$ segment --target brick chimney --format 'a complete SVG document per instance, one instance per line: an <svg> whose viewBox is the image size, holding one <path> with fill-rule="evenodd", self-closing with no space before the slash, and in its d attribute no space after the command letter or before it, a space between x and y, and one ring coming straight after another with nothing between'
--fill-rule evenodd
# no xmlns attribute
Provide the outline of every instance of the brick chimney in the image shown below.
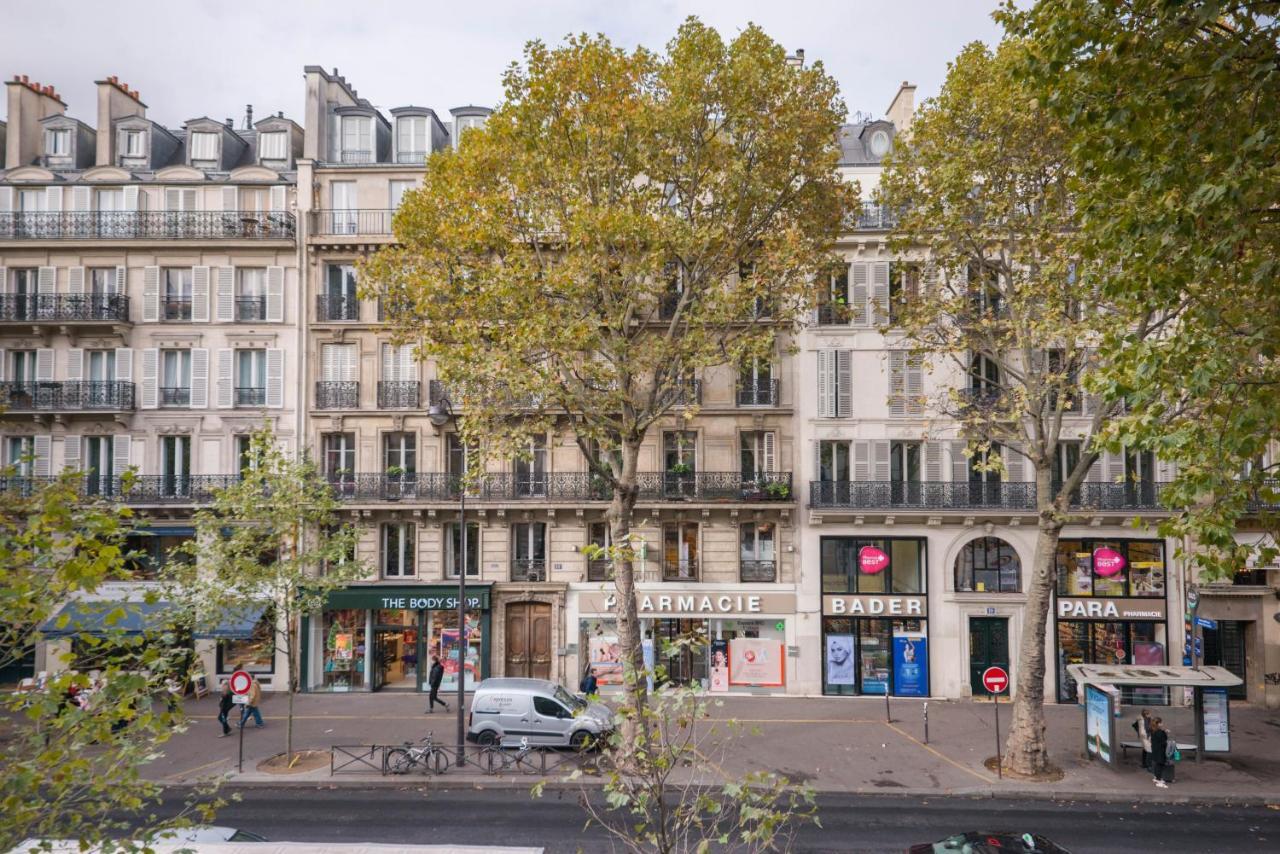
<svg viewBox="0 0 1280 854"><path fill-rule="evenodd" d="M103 80L95 81L97 88L97 110L96 165L112 165L115 161L117 142L114 124L117 119L134 116L145 116L146 106L140 99L139 93L120 81L116 76L110 76Z"/></svg>
<svg viewBox="0 0 1280 854"><path fill-rule="evenodd" d="M41 119L65 113L66 106L52 85L45 85L29 80L26 75L15 75L12 81L6 81L7 93L8 122L5 145L5 168L10 169L34 163L42 153L43 147Z"/></svg>
<svg viewBox="0 0 1280 854"><path fill-rule="evenodd" d="M916 86L904 80L885 113L888 120L894 124L897 135L904 137L909 136L914 108L914 99Z"/></svg>

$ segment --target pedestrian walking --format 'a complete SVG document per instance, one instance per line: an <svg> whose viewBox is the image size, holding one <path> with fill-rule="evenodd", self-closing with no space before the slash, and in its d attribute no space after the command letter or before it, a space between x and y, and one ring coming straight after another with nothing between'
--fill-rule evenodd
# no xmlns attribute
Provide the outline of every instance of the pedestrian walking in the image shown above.
<svg viewBox="0 0 1280 854"><path fill-rule="evenodd" d="M1133 727L1138 736L1142 751L1142 769L1148 771L1152 771L1151 746L1151 717L1149 709L1143 708L1140 715L1133 723Z"/></svg>
<svg viewBox="0 0 1280 854"><path fill-rule="evenodd" d="M1151 722L1151 750L1153 781L1158 788L1168 788L1168 783L1172 782L1174 773L1173 764L1178 756L1176 741L1172 735L1163 725L1161 717L1154 717Z"/></svg>
<svg viewBox="0 0 1280 854"><path fill-rule="evenodd" d="M428 674L429 696L428 714L433 713L434 707L437 703L443 706L447 712L449 708L447 703L439 699L439 691L444 675L444 668L440 661L438 656L432 656L432 663Z"/></svg>
<svg viewBox="0 0 1280 854"><path fill-rule="evenodd" d="M264 728L264 723L259 708L261 700L261 685L256 678L252 677L247 700L240 717L239 725L242 729L250 717L254 718L257 728Z"/></svg>
<svg viewBox="0 0 1280 854"><path fill-rule="evenodd" d="M222 680L219 702L219 709L218 720L223 731L219 737L226 737L230 735L232 731L229 723L229 717L234 705L233 695L228 680Z"/></svg>
<svg viewBox="0 0 1280 854"><path fill-rule="evenodd" d="M580 684L580 692L586 696L595 696L598 692L598 680L594 672L594 668L589 666L586 671Z"/></svg>

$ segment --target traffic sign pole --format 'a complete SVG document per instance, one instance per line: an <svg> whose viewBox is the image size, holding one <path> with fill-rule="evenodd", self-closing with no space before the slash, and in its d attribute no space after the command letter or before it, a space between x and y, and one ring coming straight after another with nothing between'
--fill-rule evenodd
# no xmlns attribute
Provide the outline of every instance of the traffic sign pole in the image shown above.
<svg viewBox="0 0 1280 854"><path fill-rule="evenodd" d="M999 696L998 694L993 697L993 703L995 710L995 730L996 748L997 768L998 778L1002 780L1002 769L1001 744L999 718Z"/></svg>
<svg viewBox="0 0 1280 854"><path fill-rule="evenodd" d="M983 686L992 697L995 717L996 756L998 777L1002 779L1002 768L1001 745L999 721L999 699L1001 694L1008 690L1010 682L1008 674L1002 667L993 666L987 668L983 673L981 679Z"/></svg>

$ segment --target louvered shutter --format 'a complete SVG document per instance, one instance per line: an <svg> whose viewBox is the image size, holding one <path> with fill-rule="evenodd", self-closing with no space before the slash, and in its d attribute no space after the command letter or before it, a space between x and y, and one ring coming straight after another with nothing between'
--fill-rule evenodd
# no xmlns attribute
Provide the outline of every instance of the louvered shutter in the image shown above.
<svg viewBox="0 0 1280 854"><path fill-rule="evenodd" d="M82 381L84 377L83 370L83 364L84 350L80 348L72 348L68 350L68 358L66 372L66 379L69 381Z"/></svg>
<svg viewBox="0 0 1280 854"><path fill-rule="evenodd" d="M131 186L125 186L123 189L123 206L125 211L135 212L143 209L142 202L144 198L140 193L140 188L135 185Z"/></svg>
<svg viewBox="0 0 1280 854"><path fill-rule="evenodd" d="M144 285L142 318L144 322L158 322L160 314L160 266L145 266L144 271Z"/></svg>
<svg viewBox="0 0 1280 854"><path fill-rule="evenodd" d="M1026 481L1025 466L1027 461L1021 450L1020 446L1014 445L1003 445L1000 450L1005 469L1005 481L1012 483L1021 483Z"/></svg>
<svg viewBox="0 0 1280 854"><path fill-rule="evenodd" d="M1104 454L1104 461L1106 482L1111 483L1119 483L1123 481L1124 475L1124 458L1123 453L1114 453L1107 450Z"/></svg>
<svg viewBox="0 0 1280 854"><path fill-rule="evenodd" d="M35 377L37 381L47 382L54 380L54 350L49 348L41 348L36 350L36 372Z"/></svg>
<svg viewBox="0 0 1280 854"><path fill-rule="evenodd" d="M108 291L114 294L127 294L127 266L120 265L115 268L115 275L109 284Z"/></svg>
<svg viewBox="0 0 1280 854"><path fill-rule="evenodd" d="M91 207L91 188L84 186L72 187L72 211L79 213L86 213L90 211Z"/></svg>
<svg viewBox="0 0 1280 854"><path fill-rule="evenodd" d="M398 373L399 364L396 356L396 348L392 345L388 343L382 343L382 380L385 382L393 382L399 380Z"/></svg>
<svg viewBox="0 0 1280 854"><path fill-rule="evenodd" d="M271 408L282 408L284 404L284 350L277 348L268 348L266 352L266 407Z"/></svg>
<svg viewBox="0 0 1280 854"><path fill-rule="evenodd" d="M13 211L13 187L8 187L0 186L0 213L7 213Z"/></svg>
<svg viewBox="0 0 1280 854"><path fill-rule="evenodd" d="M1099 483L1103 482L1103 458L1104 454L1099 454L1090 466L1086 475L1086 482ZM1089 441L1085 440L1082 445L1087 447Z"/></svg>
<svg viewBox="0 0 1280 854"><path fill-rule="evenodd" d="M890 441L876 441L872 443L874 470L874 480L881 482L889 482L891 474L890 457Z"/></svg>
<svg viewBox="0 0 1280 854"><path fill-rule="evenodd" d="M269 195L269 206L271 212L283 212L287 210L287 187L282 185L275 185L270 188Z"/></svg>
<svg viewBox="0 0 1280 854"><path fill-rule="evenodd" d="M113 437L112 445L113 469L114 476L119 478L132 466L131 453L132 437L127 434L118 434Z"/></svg>
<svg viewBox="0 0 1280 854"><path fill-rule="evenodd" d="M45 210L49 213L60 213L62 210L63 192L63 188L59 186L51 186L46 188L46 205Z"/></svg>
<svg viewBox="0 0 1280 854"><path fill-rule="evenodd" d="M776 466L775 433L771 431L763 432L763 463L764 471L769 472L776 472Z"/></svg>
<svg viewBox="0 0 1280 854"><path fill-rule="evenodd" d="M923 443L924 461L924 476L925 482L942 482L942 445L938 442L928 441Z"/></svg>
<svg viewBox="0 0 1280 854"><path fill-rule="evenodd" d="M177 211L181 210L181 201L182 203L181 191L177 188L165 188L164 193L165 211Z"/></svg>
<svg viewBox="0 0 1280 854"><path fill-rule="evenodd" d="M869 318L867 308L869 292L869 264L864 262L858 262L851 265L850 286L851 295L849 299L851 322L855 326L868 326Z"/></svg>
<svg viewBox="0 0 1280 854"><path fill-rule="evenodd" d="M853 442L854 457L853 462L853 481L864 482L870 480L870 443L865 441Z"/></svg>
<svg viewBox="0 0 1280 854"><path fill-rule="evenodd" d="M833 375L834 359L834 351L828 350L817 350L818 410L818 417L833 417L835 413L835 401Z"/></svg>
<svg viewBox="0 0 1280 854"><path fill-rule="evenodd" d="M6 353L4 349L0 348L0 381L3 381L6 377L7 364Z"/></svg>
<svg viewBox="0 0 1280 854"><path fill-rule="evenodd" d="M840 417L849 417L852 413L852 375L851 364L852 350L838 350L836 354L836 378L837 382L836 395L836 414Z"/></svg>
<svg viewBox="0 0 1280 854"><path fill-rule="evenodd" d="M414 357L413 346L408 344L399 346L399 372L398 379L403 382L413 382L418 380L417 371Z"/></svg>
<svg viewBox="0 0 1280 854"><path fill-rule="evenodd" d="M117 381L126 382L133 382L133 348L116 348L115 353L115 372Z"/></svg>
<svg viewBox="0 0 1280 854"><path fill-rule="evenodd" d="M39 266L37 276L37 293L42 295L53 294L56 290L56 268L52 266Z"/></svg>
<svg viewBox="0 0 1280 854"><path fill-rule="evenodd" d="M75 471L80 469L81 465L81 436L77 435L67 435L62 438L63 454L62 471Z"/></svg>
<svg viewBox="0 0 1280 854"><path fill-rule="evenodd" d="M210 322L210 267L201 265L192 267L192 322Z"/></svg>
<svg viewBox="0 0 1280 854"><path fill-rule="evenodd" d="M285 271L283 266L275 265L267 267L266 276L266 314L265 318L267 322L284 322L284 289Z"/></svg>
<svg viewBox="0 0 1280 854"><path fill-rule="evenodd" d="M918 354L908 354L905 361L905 413L909 416L920 416L924 414L923 384L923 357Z"/></svg>
<svg viewBox="0 0 1280 854"><path fill-rule="evenodd" d="M235 321L235 296L234 289L235 267L222 266L217 268L215 289L216 293L216 321L228 323Z"/></svg>
<svg viewBox="0 0 1280 854"><path fill-rule="evenodd" d="M905 351L890 351L888 376L889 386L889 417L904 417L906 413L905 390L906 382Z"/></svg>
<svg viewBox="0 0 1280 854"><path fill-rule="evenodd" d="M141 382L140 409L154 409L158 407L159 350L155 348L144 348L142 352L141 365Z"/></svg>
<svg viewBox="0 0 1280 854"><path fill-rule="evenodd" d="M6 266L0 265L0 293L4 293L8 292L9 284ZM1 210L0 213L4 213Z"/></svg>
<svg viewBox="0 0 1280 854"><path fill-rule="evenodd" d="M225 212L234 212L238 211L237 198L237 188L233 186L225 186L221 188L221 194L222 210Z"/></svg>
<svg viewBox="0 0 1280 854"><path fill-rule="evenodd" d="M951 481L954 483L967 482L969 478L970 460L966 455L967 441L952 441L950 445L951 451Z"/></svg>
<svg viewBox="0 0 1280 854"><path fill-rule="evenodd" d="M33 472L36 477L47 478L51 476L51 458L52 436L46 434L33 436L33 445L34 459Z"/></svg>
<svg viewBox="0 0 1280 854"><path fill-rule="evenodd" d="M191 353L191 369L190 408L195 409L208 409L209 355L209 350L205 348L192 348Z"/></svg>
<svg viewBox="0 0 1280 854"><path fill-rule="evenodd" d="M84 266L74 266L69 268L68 273L68 293L72 295L83 295L85 292L85 283L86 271Z"/></svg>
<svg viewBox="0 0 1280 854"><path fill-rule="evenodd" d="M233 349L218 349L217 356L217 373L216 408L233 408Z"/></svg>
<svg viewBox="0 0 1280 854"><path fill-rule="evenodd" d="M868 309L871 324L878 327L888 324L889 314L889 262L876 262L871 264L871 304Z"/></svg>
<svg viewBox="0 0 1280 854"><path fill-rule="evenodd" d="M1174 477L1176 470L1175 464L1165 460L1156 458L1156 481L1164 483L1171 481Z"/></svg>

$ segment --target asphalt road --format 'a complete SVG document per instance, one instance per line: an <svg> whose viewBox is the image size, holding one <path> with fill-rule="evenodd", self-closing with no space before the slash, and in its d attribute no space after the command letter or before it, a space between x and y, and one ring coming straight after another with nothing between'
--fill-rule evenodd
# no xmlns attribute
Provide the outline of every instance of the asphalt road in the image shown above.
<svg viewBox="0 0 1280 854"><path fill-rule="evenodd" d="M1280 850L1280 811L1259 807L1239 807L978 799L882 795L820 796L821 828L808 827L798 835L792 850L810 852L902 852L911 844L933 841L963 830L1012 830L1038 832L1074 852L1184 851L1229 852ZM549 791L536 800L526 791L493 789L337 788L322 789L281 787L241 789L243 799L222 809L216 823L255 831L274 841L503 844L544 846L548 852L613 851L599 828L584 829L585 815L574 791Z"/></svg>

